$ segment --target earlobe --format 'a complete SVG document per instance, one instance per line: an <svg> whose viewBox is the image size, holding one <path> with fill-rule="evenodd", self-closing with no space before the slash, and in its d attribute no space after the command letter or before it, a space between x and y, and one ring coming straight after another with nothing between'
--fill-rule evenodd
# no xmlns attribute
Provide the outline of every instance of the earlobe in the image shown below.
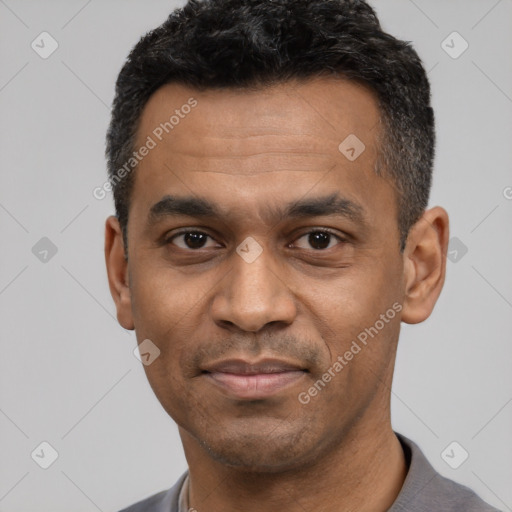
<svg viewBox="0 0 512 512"><path fill-rule="evenodd" d="M124 246L121 228L118 219L114 216L107 217L105 228L105 258L107 270L110 291L116 306L118 323L127 330L133 330L134 326L131 305L131 294L128 279L128 263L125 257Z"/></svg>
<svg viewBox="0 0 512 512"><path fill-rule="evenodd" d="M411 227L404 252L404 304L402 314L402 321L413 324L426 320L432 312L444 284L446 269L446 256L448 247L449 231L449 221L447 212L442 207L435 207L426 211L418 221Z"/></svg>

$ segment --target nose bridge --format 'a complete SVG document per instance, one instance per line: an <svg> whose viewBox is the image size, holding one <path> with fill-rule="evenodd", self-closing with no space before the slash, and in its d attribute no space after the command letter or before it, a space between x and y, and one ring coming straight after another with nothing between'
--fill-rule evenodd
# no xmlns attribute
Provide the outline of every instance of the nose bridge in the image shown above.
<svg viewBox="0 0 512 512"><path fill-rule="evenodd" d="M233 287L232 292L244 301L263 301L267 302L278 293L279 287L276 281L280 281L276 274L270 253L268 248L252 260L248 260L241 256L234 258L233 275Z"/></svg>
<svg viewBox="0 0 512 512"><path fill-rule="evenodd" d="M247 240L238 246L236 253L233 257L232 270L227 275L216 295L212 306L214 318L216 322L233 324L246 331L258 331L267 324L271 322L282 322L288 324L292 322L295 315L295 307L294 298L290 290L277 274L278 270L275 264L275 259L268 248L264 248L253 240Z"/></svg>

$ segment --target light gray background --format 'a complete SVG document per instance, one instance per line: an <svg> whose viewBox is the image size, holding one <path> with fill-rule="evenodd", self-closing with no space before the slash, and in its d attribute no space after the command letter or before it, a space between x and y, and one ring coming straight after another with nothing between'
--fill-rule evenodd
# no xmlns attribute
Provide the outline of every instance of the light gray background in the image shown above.
<svg viewBox="0 0 512 512"><path fill-rule="evenodd" d="M172 485L187 467L175 425L158 403L147 382L140 362L134 357L135 335L119 327L107 285L103 254L104 219L114 211L110 196L96 201L91 191L105 182L104 140L116 76L130 48L142 34L164 21L176 1L93 0L54 1L0 0L0 133L1 155L0 221L2 235L0 273L0 315L2 339L0 413L0 510L6 512L54 512L113 511ZM512 229L512 172L512 1L381 0L373 2L387 31L414 44L429 71L437 120L438 145L431 205L443 205L451 216L451 235L460 239L469 251L455 263L449 260L446 286L431 318L422 325L403 326L394 384L392 407L394 428L418 442L438 472L475 489L486 500L502 510L512 510L512 343ZM469 452L469 458L455 471L439 455L454 439ZM52 444L59 456L49 469L41 469L30 456L43 440ZM48 31L60 46L48 59L42 59L30 46L42 31ZM455 30L469 43L469 48L455 60L440 45ZM44 264L31 251L40 238L47 237L57 246L57 254Z"/></svg>

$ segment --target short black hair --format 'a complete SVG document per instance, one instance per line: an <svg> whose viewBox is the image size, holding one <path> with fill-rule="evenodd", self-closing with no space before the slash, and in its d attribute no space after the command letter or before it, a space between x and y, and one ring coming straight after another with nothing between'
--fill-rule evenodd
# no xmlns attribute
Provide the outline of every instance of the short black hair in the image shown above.
<svg viewBox="0 0 512 512"><path fill-rule="evenodd" d="M353 80L367 85L377 96L380 114L380 131L376 173L389 175L397 193L400 248L403 252L410 227L419 219L427 206L430 192L435 143L434 116L430 103L430 85L420 59L409 42L399 40L384 32L372 7L362 0L189 0L187 4L171 13L163 24L143 36L130 53L117 79L111 120L106 139L106 154L117 216L121 225L126 252L128 214L134 173L122 173L122 180L117 173L132 155L141 113L151 95L161 86L174 82L202 90L213 88L253 89L296 79L303 80L328 75Z"/></svg>

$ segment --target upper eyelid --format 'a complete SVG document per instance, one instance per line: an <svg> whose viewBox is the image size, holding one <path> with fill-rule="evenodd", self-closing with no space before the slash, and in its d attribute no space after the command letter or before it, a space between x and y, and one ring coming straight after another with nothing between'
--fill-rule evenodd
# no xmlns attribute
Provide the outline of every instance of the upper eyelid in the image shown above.
<svg viewBox="0 0 512 512"><path fill-rule="evenodd" d="M167 234L165 234L163 238L166 240L170 240L176 237L189 233L194 233L203 234L208 236L213 239L215 239L215 237L206 231L198 229L192 228L188 229L183 229L171 235Z"/></svg>

